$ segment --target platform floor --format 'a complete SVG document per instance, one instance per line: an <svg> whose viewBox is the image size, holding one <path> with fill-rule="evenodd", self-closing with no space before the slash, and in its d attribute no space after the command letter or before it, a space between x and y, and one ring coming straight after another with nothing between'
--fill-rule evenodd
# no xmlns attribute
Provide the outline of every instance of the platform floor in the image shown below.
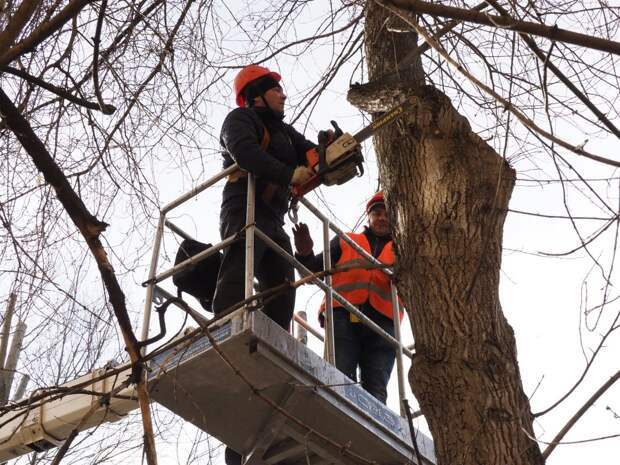
<svg viewBox="0 0 620 465"><path fill-rule="evenodd" d="M287 412L294 420L283 415L262 399L228 366L211 346L205 336L184 347L171 349L150 361L149 387L153 399L209 434L246 455L248 465L279 464L285 465L336 464L358 465L368 462L380 465L417 464L407 422L305 346L300 343L260 312L247 312L241 309L223 320L212 332L219 346L256 389ZM432 441L418 431L417 440L424 465L436 463Z"/></svg>

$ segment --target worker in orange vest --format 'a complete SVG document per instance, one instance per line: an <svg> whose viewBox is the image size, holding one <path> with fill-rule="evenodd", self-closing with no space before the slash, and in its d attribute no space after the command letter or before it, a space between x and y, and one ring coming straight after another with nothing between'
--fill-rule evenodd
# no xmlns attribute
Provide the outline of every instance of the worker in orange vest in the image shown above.
<svg viewBox="0 0 620 465"><path fill-rule="evenodd" d="M361 323L357 317L350 313L334 300L334 335L336 367L354 381L357 381L357 370L359 366L361 386L384 404L387 398L387 385L395 360L395 350L389 342ZM391 299L390 278L379 269L367 267L371 263L364 258L344 240L336 237L330 241L331 268L350 265L361 264L361 268L353 268L334 274L332 281L333 288L390 335L394 335L393 313ZM371 255L387 265L394 264L393 246L390 223L386 211L383 192L379 191L369 200L366 206L368 225L362 233L347 233L349 238ZM313 243L306 224L300 223L293 230L297 259L313 272L323 271L323 254L313 255ZM325 303L321 304L321 318Z"/></svg>

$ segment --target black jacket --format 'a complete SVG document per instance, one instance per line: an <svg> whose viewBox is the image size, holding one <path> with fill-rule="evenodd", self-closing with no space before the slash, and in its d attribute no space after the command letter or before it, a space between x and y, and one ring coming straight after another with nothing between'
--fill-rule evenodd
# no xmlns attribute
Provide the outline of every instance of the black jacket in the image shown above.
<svg viewBox="0 0 620 465"><path fill-rule="evenodd" d="M257 179L256 189L257 209L265 210L271 213L281 221L288 206L289 186L295 167L306 163L305 152L316 145L306 139L291 126L281 121L269 108L237 108L228 114L222 126L220 141L224 148L223 163L224 169L236 163L243 169L256 175ZM245 210L247 187L247 179L243 178L235 182L227 182L223 192L222 211ZM278 187L267 205L262 198L262 193L270 182ZM270 141L266 151L260 149L265 126L269 130Z"/></svg>

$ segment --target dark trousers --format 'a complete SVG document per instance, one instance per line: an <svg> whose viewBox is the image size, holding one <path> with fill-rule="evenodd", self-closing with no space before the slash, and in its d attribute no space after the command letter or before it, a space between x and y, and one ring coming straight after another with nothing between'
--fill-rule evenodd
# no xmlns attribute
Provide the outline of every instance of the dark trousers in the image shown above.
<svg viewBox="0 0 620 465"><path fill-rule="evenodd" d="M224 250L213 303L213 310L216 315L236 303L244 300L245 276L245 234L242 234L238 240ZM254 247L254 272L259 284L259 291L269 289L287 281L294 282L294 269L286 260L255 236ZM295 289L290 288L269 299L262 311L284 329L289 330L295 303ZM257 208L255 216L255 225L288 253L292 254L291 242L282 225L281 221L270 213ZM245 209L234 211L223 211L220 218L220 234L223 239L243 229L246 219Z"/></svg>
<svg viewBox="0 0 620 465"><path fill-rule="evenodd" d="M213 303L213 310L216 315L238 302L244 300L245 278L245 234L241 234L238 240L224 250ZM259 292L276 286L286 281L294 282L294 269L287 261L255 236L254 247L254 272L259 284ZM290 288L269 299L262 311L288 332L294 309L295 301L295 289ZM292 256L292 251L290 239L284 230L281 221L270 213L257 208L255 215L255 225ZM233 211L222 211L220 218L220 232L222 239L242 230L245 225L246 217L245 209ZM225 455L225 461L227 465L241 465L242 455L226 446Z"/></svg>
<svg viewBox="0 0 620 465"><path fill-rule="evenodd" d="M341 308L334 308L334 335L336 367L351 379L357 382L357 367L360 367L361 384L364 389L380 401L385 404L387 399L387 385L394 365L396 352L394 348L383 338L361 323L357 322L351 322L349 312ZM379 326L390 335L394 335L393 321L373 309L369 312L363 312Z"/></svg>

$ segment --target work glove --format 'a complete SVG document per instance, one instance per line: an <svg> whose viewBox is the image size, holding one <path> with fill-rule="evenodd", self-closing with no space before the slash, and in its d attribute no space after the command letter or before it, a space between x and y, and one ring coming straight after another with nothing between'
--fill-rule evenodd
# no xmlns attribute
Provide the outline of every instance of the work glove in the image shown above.
<svg viewBox="0 0 620 465"><path fill-rule="evenodd" d="M297 166L294 171L293 175L291 179L291 185L299 185L303 184L307 181L314 176L315 173L309 168L305 166Z"/></svg>
<svg viewBox="0 0 620 465"><path fill-rule="evenodd" d="M318 136L318 141L319 145L324 144L322 145L329 146L335 139L335 135L334 130L331 129L327 130L323 130L319 131Z"/></svg>
<svg viewBox="0 0 620 465"><path fill-rule="evenodd" d="M304 257L313 254L313 241L310 235L308 227L305 223L300 223L293 226L292 230L294 238L294 242L296 251L299 255Z"/></svg>
<svg viewBox="0 0 620 465"><path fill-rule="evenodd" d="M319 145L323 144L326 147L343 135L343 132L337 123L337 121L330 121L334 129L323 130L318 132L318 139Z"/></svg>

